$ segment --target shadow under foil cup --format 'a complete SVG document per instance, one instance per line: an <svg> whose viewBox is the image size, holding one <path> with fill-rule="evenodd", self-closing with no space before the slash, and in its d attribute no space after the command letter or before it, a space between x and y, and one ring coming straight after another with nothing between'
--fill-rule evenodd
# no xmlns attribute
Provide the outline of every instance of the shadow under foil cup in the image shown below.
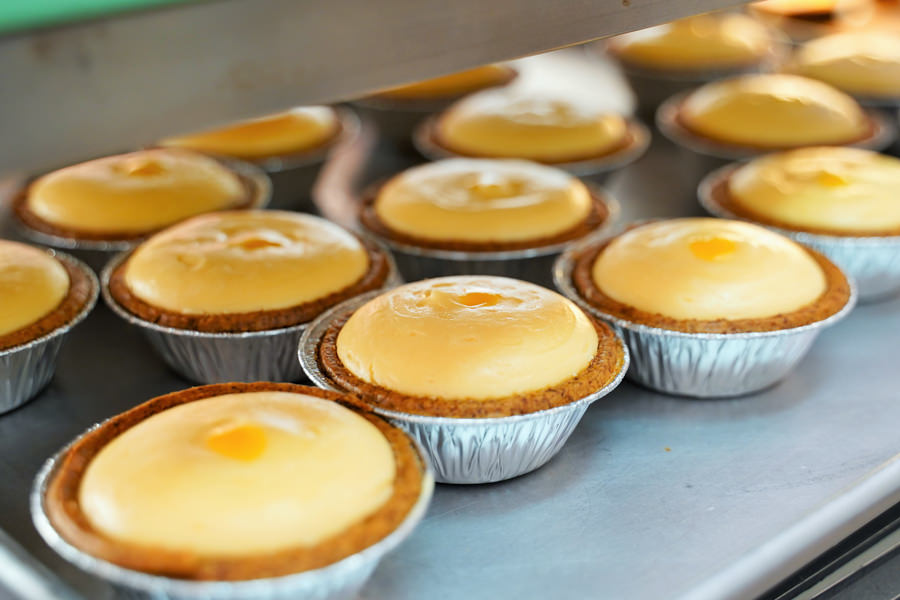
<svg viewBox="0 0 900 600"><path fill-rule="evenodd" d="M469 418L432 417L370 407L372 411L408 432L423 448L435 473L435 480L442 483L465 484L491 483L508 479L533 471L548 462L563 446L591 404L613 391L619 384L628 368L629 360L628 350L620 338L616 337L623 350L623 362L614 378L603 387L591 394L566 405L526 414L503 417ZM301 338L298 353L304 371L312 382L322 388L338 391L345 391L324 372L319 361L319 347L326 332L334 320L344 319L379 293L373 292L351 299L327 311L314 320Z"/></svg>
<svg viewBox="0 0 900 600"><path fill-rule="evenodd" d="M703 398L740 396L756 392L776 384L788 375L805 355L822 329L834 324L849 314L856 303L857 292L851 280L850 298L839 311L819 321L806 325L773 331L736 333L690 333L653 327L625 320L606 313L583 299L574 285L573 274L577 256L583 248L572 248L561 255L553 271L557 289L592 315L610 324L622 337L630 350L631 366L628 375L629 379L652 389L670 394Z"/></svg>
<svg viewBox="0 0 900 600"><path fill-rule="evenodd" d="M423 450L414 443L423 465L423 480L419 497L405 518L395 530L374 544L339 561L321 568L278 577L232 581L198 581L172 578L128 569L93 556L74 546L61 536L50 520L45 504L49 484L59 471L63 459L70 448L100 425L95 425L44 463L36 477L30 495L30 508L34 526L45 542L64 559L90 574L111 583L119 596L137 600L354 600L382 558L408 537L424 516L433 492L433 480Z"/></svg>
<svg viewBox="0 0 900 600"><path fill-rule="evenodd" d="M722 205L718 198L720 188L739 165L729 164L707 175L698 187L698 196L700 203L706 211L717 217L750 221L790 238L823 254L840 267L845 274L854 280L861 303L884 299L900 293L900 235L890 236L852 236L820 234L787 229L759 222L735 213Z"/></svg>
<svg viewBox="0 0 900 600"><path fill-rule="evenodd" d="M119 253L132 249L154 232L128 238L99 240L57 235L35 229L17 217L13 220L19 232L29 240L43 245L65 250L92 268L99 274L112 257ZM270 179L262 169L245 161L214 155L214 158L239 176L250 195L250 200L244 208L251 209L265 208L269 205L272 194L272 186ZM27 185L18 191L18 197L13 203L20 202L27 190Z"/></svg>
<svg viewBox="0 0 900 600"><path fill-rule="evenodd" d="M123 320L138 327L161 359L173 370L190 381L200 383L247 382L258 381L297 381L303 379L303 372L296 360L296 347L309 322L282 328L247 332L206 332L162 326L138 317L126 309L114 298L109 289L110 278L115 270L129 256L127 251L113 258L101 272L101 290L105 303ZM389 273L379 291L398 285L401 281L390 253L376 242L368 241L375 244L387 257Z"/></svg>
<svg viewBox="0 0 900 600"><path fill-rule="evenodd" d="M59 259L81 270L88 279L90 287L89 297L83 306L68 322L40 337L22 344L0 351L0 414L10 411L26 403L36 395L49 383L55 372L58 353L67 333L90 313L96 303L99 287L96 275L89 267L80 261L60 252L53 252Z"/></svg>
<svg viewBox="0 0 900 600"><path fill-rule="evenodd" d="M650 130L637 119L628 119L627 124L629 139L625 146L602 156L577 161L552 163L544 162L543 164L565 170L571 174L599 185L604 184L611 175L639 159L646 152L651 140ZM413 143L418 152L427 159L433 161L448 158L474 158L473 156L458 154L444 147L437 142L435 132L437 116L432 116L419 124L413 134ZM517 157L481 157L485 158L519 158Z"/></svg>
<svg viewBox="0 0 900 600"><path fill-rule="evenodd" d="M781 150L777 148L756 148L719 142L696 134L685 127L679 120L680 108L691 91L674 95L661 104L656 114L656 125L660 132L680 149L680 157L688 183L694 188L709 173L732 162L747 160L771 152ZM852 143L842 145L880 151L890 146L898 136L894 126L882 112L870 109L866 111L871 124L871 130L867 136ZM805 146L823 145L821 144L806 144Z"/></svg>

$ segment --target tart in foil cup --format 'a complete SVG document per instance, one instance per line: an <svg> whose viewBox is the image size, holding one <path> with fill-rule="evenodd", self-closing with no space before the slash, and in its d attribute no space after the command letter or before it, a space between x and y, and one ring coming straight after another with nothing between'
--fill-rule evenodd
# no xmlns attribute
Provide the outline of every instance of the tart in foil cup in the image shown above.
<svg viewBox="0 0 900 600"><path fill-rule="evenodd" d="M852 236L820 234L782 228L759 222L734 213L720 203L714 192L739 165L729 164L707 175L698 186L698 196L700 203L706 211L717 217L750 221L786 236L825 255L856 283L860 303L888 298L900 292L900 235L890 236Z"/></svg>
<svg viewBox="0 0 900 600"><path fill-rule="evenodd" d="M627 348L619 337L623 352L623 362L616 376L602 388L572 403L532 413L503 417L473 418L432 417L370 407L372 411L408 432L423 447L435 474L435 480L442 483L475 484L495 482L519 476L541 467L561 449L591 404L613 391L619 384L628 368L629 357ZM347 317L379 293L373 292L349 300L327 311L314 320L301 338L298 353L304 371L313 383L326 389L344 391L321 367L318 356L322 338L333 321Z"/></svg>
<svg viewBox="0 0 900 600"><path fill-rule="evenodd" d="M696 185L705 175L731 162L746 160L778 149L763 149L723 143L697 135L682 125L678 118L680 107L692 90L671 96L661 104L656 113L656 124L661 134L681 149L681 158L692 185ZM897 129L881 110L868 109L867 114L873 127L866 137L846 145L861 148L880 151L892 145L897 137Z"/></svg>
<svg viewBox="0 0 900 600"><path fill-rule="evenodd" d="M58 353L66 334L89 314L95 305L98 297L99 283L92 269L82 262L64 253L50 251L59 259L81 270L88 278L91 287L88 299L80 310L65 324L34 340L0 351L0 414L10 411L22 405L39 393L49 382L54 375Z"/></svg>
<svg viewBox="0 0 900 600"><path fill-rule="evenodd" d="M848 314L856 304L857 294L855 286L850 279L851 293L845 305L837 312L819 321L806 325L774 331L735 333L690 333L653 327L619 318L604 312L584 300L575 287L572 277L577 255L581 248L572 248L561 255L554 268L554 279L558 290L590 314L610 324L625 341L630 351L631 365L628 375L629 379L652 389L671 394L696 397L725 397L746 395L772 386L788 375L805 355L822 329L836 323Z"/></svg>
<svg viewBox="0 0 900 600"><path fill-rule="evenodd" d="M626 121L631 140L624 147L599 157L563 163L545 163L551 166L556 167L594 183L602 185L614 173L639 159L649 147L651 136L649 129L637 119L630 118ZM458 154L442 146L435 141L436 116L432 116L420 123L413 133L413 143L418 152L426 158L433 161L448 158L471 158L473 157Z"/></svg>
<svg viewBox="0 0 900 600"><path fill-rule="evenodd" d="M54 248L67 251L99 273L115 254L132 249L153 232L145 235L119 239L101 240L82 239L47 233L30 227L19 218L13 218L14 224L23 237L33 242ZM246 209L256 209L265 208L269 205L272 194L272 185L270 179L262 169L248 162L214 155L214 158L239 176L250 192L251 197ZM24 194L27 188L23 187L16 193Z"/></svg>
<svg viewBox="0 0 900 600"><path fill-rule="evenodd" d="M111 310L128 323L139 327L154 350L171 369L190 381L200 383L247 382L258 381L297 381L303 379L303 372L296 360L296 347L309 322L281 328L246 332L206 332L162 326L138 317L121 305L110 293L109 284L113 272L128 256L130 252L124 252L112 259L103 270L101 277L101 292L104 300ZM377 243L368 239L367 243L375 244L386 256L389 271L381 290L396 286L401 282L396 266L389 252Z"/></svg>
<svg viewBox="0 0 900 600"><path fill-rule="evenodd" d="M503 276L531 282L553 289L553 263L562 251L582 238L545 246L514 250L490 251L464 251L422 247L391 239L366 227L364 223L360 223L368 235L378 240L390 249L402 277L407 281L454 275L484 275ZM584 237L592 237L605 234L615 227L620 211L619 203L608 192L588 183L594 196L601 198L608 214L599 227L587 233Z"/></svg>
<svg viewBox="0 0 900 600"><path fill-rule="evenodd" d="M110 583L116 591L116 596L138 600L351 600L357 598L359 592L374 571L381 559L408 537L424 516L433 492L434 480L425 455L421 448L413 441L423 465L423 479L419 497L405 518L395 530L374 544L358 552L322 568L277 577L236 581L198 581L173 578L132 570L101 559L85 552L70 543L56 530L47 513L45 502L48 486L58 471L67 452L79 439L100 426L95 425L44 463L36 477L30 495L30 506L33 523L44 541L63 558L83 570Z"/></svg>

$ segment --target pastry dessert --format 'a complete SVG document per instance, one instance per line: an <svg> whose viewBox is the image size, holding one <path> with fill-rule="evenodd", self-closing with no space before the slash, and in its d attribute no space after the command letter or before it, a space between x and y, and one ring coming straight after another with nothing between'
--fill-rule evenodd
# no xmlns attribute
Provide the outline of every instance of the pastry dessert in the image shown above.
<svg viewBox="0 0 900 600"><path fill-rule="evenodd" d="M772 68L782 52L782 40L758 21L746 15L729 12L716 12L691 17L610 38L604 45L607 51L619 64L635 94L639 113L650 115L667 98L677 93L722 77Z"/></svg>
<svg viewBox="0 0 900 600"><path fill-rule="evenodd" d="M468 97L456 103L435 118L423 124L417 132L415 140L420 151L431 159L452 156L479 158L519 158L559 166L580 174L606 173L636 159L646 148L648 134L640 125L618 114L605 111L589 99L530 95L504 90L488 90Z"/></svg>
<svg viewBox="0 0 900 600"><path fill-rule="evenodd" d="M301 361L315 382L356 393L369 407L404 425L420 442L432 458L439 482L480 483L513 477L539 467L561 447L589 403L612 390L628 365L625 348L610 328L588 317L570 301L544 288L518 280L487 276L457 276L418 281L383 293L350 301L313 324L301 343Z"/></svg>
<svg viewBox="0 0 900 600"><path fill-rule="evenodd" d="M416 125L430 115L443 109L468 94L495 87L505 86L517 78L517 71L506 64L490 64L386 90L354 101L355 108L377 125L379 135L400 150L412 150L411 139Z"/></svg>
<svg viewBox="0 0 900 600"><path fill-rule="evenodd" d="M863 101L894 104L900 103L900 32L858 31L832 35L810 41L796 51L788 67L791 72L823 81L856 97Z"/></svg>
<svg viewBox="0 0 900 600"><path fill-rule="evenodd" d="M367 230L385 241L393 250L402 274L408 280L444 275L476 273L514 276L550 286L552 261L565 245L612 224L615 208L605 193L589 186L565 171L527 161L506 159L458 159L443 160L407 169L365 195L360 210L360 221Z"/></svg>
<svg viewBox="0 0 900 600"><path fill-rule="evenodd" d="M171 367L195 381L217 381L297 378L300 374L296 361L290 360L303 326L322 311L350 297L389 284L393 276L391 258L379 247L319 217L282 211L231 211L196 217L151 237L132 252L111 263L104 272L105 299L120 315L143 328Z"/></svg>
<svg viewBox="0 0 900 600"><path fill-rule="evenodd" d="M212 211L262 206L268 201L269 189L265 176L249 165L220 161L192 152L179 150L151 149L98 159L57 170L35 179L15 198L13 208L26 234L39 241L59 247L104 250L121 250L152 233L191 216Z"/></svg>
<svg viewBox="0 0 900 600"><path fill-rule="evenodd" d="M95 303L98 289L96 278L87 267L72 258L16 242L0 240L0 295L3 299L3 310L0 314L0 413L10 410L22 404L43 388L52 376L55 368L55 358L65 333L86 316Z"/></svg>
<svg viewBox="0 0 900 600"><path fill-rule="evenodd" d="M766 23L783 31L794 40L800 42L839 31L866 26L874 18L876 2L869 0L765 0L751 3L749 7L751 13Z"/></svg>
<svg viewBox="0 0 900 600"><path fill-rule="evenodd" d="M700 187L700 197L705 207L715 214L749 220L775 229L822 252L857 281L862 299L881 297L900 289L900 205L896 192L900 182L900 159L860 149L836 147L813 147L764 156L741 166L732 165L710 175Z"/></svg>
<svg viewBox="0 0 900 600"><path fill-rule="evenodd" d="M825 257L767 229L744 222L719 219L688 218L654 222L637 226L610 240L596 242L563 257L557 269L559 287L599 317L609 320L623 333L635 359L631 376L640 382L663 391L689 395L737 395L760 389L778 381L802 357L820 327L844 315L854 303L853 289L844 274Z"/></svg>
<svg viewBox="0 0 900 600"><path fill-rule="evenodd" d="M205 581L228 582L229 597L249 597L250 587L241 582L264 579L309 572L309 579L270 580L271 586L295 586L299 596L311 582L322 594L332 586L346 595L361 584L383 554L403 538L423 515L431 490L431 476L408 435L380 418L349 406L355 400L345 395L293 384L251 383L201 386L156 397L87 431L62 452L41 477L34 519L47 541L69 559L117 583L155 593L189 590ZM359 556L357 566L336 575L315 572L351 556ZM110 562L129 571L107 569ZM138 572L152 577L133 577Z"/></svg>
<svg viewBox="0 0 900 600"><path fill-rule="evenodd" d="M490 88L508 84L515 78L516 72L513 68L502 64L489 64L393 88L377 93L373 97L387 100L415 102L430 101L440 101L450 99L457 99L464 95Z"/></svg>
<svg viewBox="0 0 900 600"><path fill-rule="evenodd" d="M274 114L229 125L221 128L168 138L160 141L160 145L187 148L215 155L236 157L253 163L264 169L271 177L273 185L272 208L301 210L314 213L318 211L311 197L311 191L319 172L329 153L341 140L351 138L358 128L357 119L349 109L336 110L326 106L305 106Z"/></svg>
<svg viewBox="0 0 900 600"><path fill-rule="evenodd" d="M234 157L250 161L257 161L315 152L334 141L341 131L341 123L334 109L324 106L294 107L287 111L231 124L221 128L162 139L160 145L186 148L207 153Z"/></svg>

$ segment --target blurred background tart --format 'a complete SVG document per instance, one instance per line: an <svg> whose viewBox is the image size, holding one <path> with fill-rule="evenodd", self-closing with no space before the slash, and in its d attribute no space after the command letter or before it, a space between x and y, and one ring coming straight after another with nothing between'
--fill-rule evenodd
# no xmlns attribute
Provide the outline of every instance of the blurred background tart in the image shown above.
<svg viewBox="0 0 900 600"><path fill-rule="evenodd" d="M263 168L273 180L273 208L302 210L308 212L318 212L312 198L312 188L320 170L330 151L343 139L352 138L358 128L357 120L349 109L337 110L328 106L300 106L286 111L234 123L218 128L166 138L159 142L160 146L186 148L218 156L227 156L249 161Z"/></svg>
<svg viewBox="0 0 900 600"><path fill-rule="evenodd" d="M269 187L264 175L248 165L220 161L198 153L179 149L149 149L120 155L110 156L63 168L34 179L14 200L14 211L28 236L62 247L91 246L91 242L119 243L118 249L129 246L144 237L189 217L213 211L262 206L268 201Z"/></svg>
<svg viewBox="0 0 900 600"><path fill-rule="evenodd" d="M714 12L691 17L610 38L604 45L608 53L622 69L636 97L639 114L651 116L661 102L673 94L722 77L753 71L763 71L771 69L783 51L783 40L770 28L750 16L734 12Z"/></svg>
<svg viewBox="0 0 900 600"><path fill-rule="evenodd" d="M48 487L43 504L54 529L79 551L129 569L178 579L231 581L274 577L322 568L370 547L396 530L431 488L427 470L408 436L378 417L346 406L342 394L291 384L253 383L216 385L188 389L152 399L89 430L66 451Z"/></svg>
<svg viewBox="0 0 900 600"><path fill-rule="evenodd" d="M787 66L788 70L794 73L823 81L857 98L862 102L893 105L900 105L900 31L855 31L826 36L807 42L796 51Z"/></svg>
<svg viewBox="0 0 900 600"><path fill-rule="evenodd" d="M578 174L602 174L636 159L646 147L648 135L642 126L620 114L598 107L596 102L584 97L566 97L509 90L488 90L464 98L421 126L416 135L417 147L430 158L453 156L476 158L519 158L562 167Z"/></svg>

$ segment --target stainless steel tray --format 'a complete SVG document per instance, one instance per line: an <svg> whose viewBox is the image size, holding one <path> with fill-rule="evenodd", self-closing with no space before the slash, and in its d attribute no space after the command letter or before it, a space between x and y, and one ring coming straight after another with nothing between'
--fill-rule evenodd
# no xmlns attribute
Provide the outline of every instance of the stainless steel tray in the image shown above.
<svg viewBox="0 0 900 600"><path fill-rule="evenodd" d="M561 454L535 473L503 483L479 486L438 486L427 517L410 539L382 563L364 592L363 599L648 598L750 598L759 595L900 500L900 399L897 370L900 299L858 307L845 321L824 332L796 373L779 385L761 394L729 400L693 400L661 395L627 383L590 409ZM58 373L48 389L31 403L0 418L0 527L22 548L25 566L35 560L47 567L29 580L15 552L0 535L0 582L42 584L29 598L58 598L63 593L49 581L49 570L87 599L112 598L109 587L65 564L40 541L27 514L27 490L41 462L88 425L152 396L187 386L155 357L139 334L99 306L62 349ZM626 219L700 213L674 148L659 139L647 156L612 183ZM318 193L340 219L350 215L338 205L347 191L343 181L352 174L373 138L366 134L355 147L342 150L325 170ZM377 148L364 179L375 179L412 161Z"/></svg>

